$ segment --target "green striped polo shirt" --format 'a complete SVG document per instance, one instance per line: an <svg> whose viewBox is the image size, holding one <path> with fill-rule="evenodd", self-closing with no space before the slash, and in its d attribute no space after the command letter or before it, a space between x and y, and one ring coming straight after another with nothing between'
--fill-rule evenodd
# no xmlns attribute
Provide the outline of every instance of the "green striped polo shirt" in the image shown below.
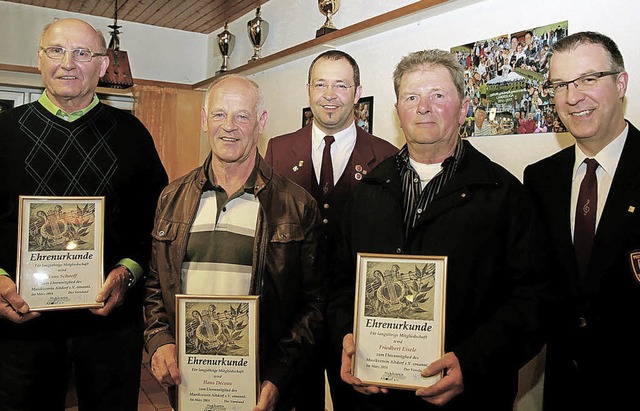
<svg viewBox="0 0 640 411"><path fill-rule="evenodd" d="M210 183L213 179L212 173L209 169L208 181L204 188L194 222L191 228L185 258L182 265L182 276L183 292L187 294L230 295L248 295L250 286L256 226L260 203L254 193L257 174L257 165L244 186L228 197L223 189Z"/></svg>

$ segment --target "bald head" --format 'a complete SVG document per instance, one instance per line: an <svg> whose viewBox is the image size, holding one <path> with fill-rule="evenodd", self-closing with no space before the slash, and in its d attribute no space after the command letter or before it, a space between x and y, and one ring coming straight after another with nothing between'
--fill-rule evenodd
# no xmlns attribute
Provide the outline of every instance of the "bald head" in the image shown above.
<svg viewBox="0 0 640 411"><path fill-rule="evenodd" d="M262 104L262 97L258 85L244 76L234 75L228 75L216 80L210 87L207 93L202 113L202 130L208 134L213 155L212 166L216 168L216 164L235 165L251 165L254 159L258 140L264 129L268 115Z"/></svg>
<svg viewBox="0 0 640 411"><path fill-rule="evenodd" d="M65 30L71 30L89 33L91 38L96 41L97 48L91 50L100 53L105 53L107 48L106 41L103 34L100 30L96 30L93 26L82 20L74 18L57 19L55 22L45 25L39 39L38 46L43 48L43 40L49 30L60 30L61 26Z"/></svg>
<svg viewBox="0 0 640 411"><path fill-rule="evenodd" d="M46 94L55 105L68 113L84 109L91 103L100 78L104 75L109 64L108 56L94 54L104 54L106 50L104 37L90 25L82 20L73 18L59 20L45 27L39 40L38 59L38 65L46 90ZM85 54L91 53L90 61L77 61L72 50L83 49ZM51 54L50 50L56 50L56 54Z"/></svg>

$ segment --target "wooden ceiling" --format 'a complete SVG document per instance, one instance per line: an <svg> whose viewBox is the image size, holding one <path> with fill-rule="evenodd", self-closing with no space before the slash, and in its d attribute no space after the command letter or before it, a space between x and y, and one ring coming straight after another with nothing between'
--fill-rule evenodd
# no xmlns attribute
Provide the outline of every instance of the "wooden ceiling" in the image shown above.
<svg viewBox="0 0 640 411"><path fill-rule="evenodd" d="M211 33L223 27L226 21L233 21L248 13L259 6L265 3L269 0L118 0L118 25L122 21L134 22L175 29L206 34ZM116 0L4 0L12 2L109 18L114 18L115 4Z"/></svg>

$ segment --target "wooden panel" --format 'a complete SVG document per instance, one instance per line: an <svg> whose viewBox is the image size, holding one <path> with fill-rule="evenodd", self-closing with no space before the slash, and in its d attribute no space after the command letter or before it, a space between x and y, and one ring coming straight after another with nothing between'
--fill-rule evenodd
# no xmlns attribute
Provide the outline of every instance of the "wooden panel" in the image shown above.
<svg viewBox="0 0 640 411"><path fill-rule="evenodd" d="M160 13L163 7L170 7L171 3L170 0L157 0L150 3L149 7L141 14L138 16L138 20L141 20L148 24L150 18L152 18L155 14Z"/></svg>
<svg viewBox="0 0 640 411"><path fill-rule="evenodd" d="M187 0L180 2L171 2L175 7L167 6L161 11L157 13L148 20L148 24L159 25L157 26L167 27L181 15L188 10L196 11L203 5L204 1L192 0Z"/></svg>
<svg viewBox="0 0 640 411"><path fill-rule="evenodd" d="M211 33L223 27L225 21L233 21L268 1L269 0L118 0L118 22L134 22L207 34ZM115 6L115 0L5 0L11 2L24 4L109 18L114 18Z"/></svg>

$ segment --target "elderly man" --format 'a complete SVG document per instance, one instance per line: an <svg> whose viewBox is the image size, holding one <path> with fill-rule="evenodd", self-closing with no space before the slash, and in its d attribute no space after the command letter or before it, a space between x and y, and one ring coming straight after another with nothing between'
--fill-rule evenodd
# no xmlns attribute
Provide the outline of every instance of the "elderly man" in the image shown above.
<svg viewBox="0 0 640 411"><path fill-rule="evenodd" d="M464 123L469 102L464 96L464 71L452 54L437 49L412 53L401 60L394 72L394 85L397 98L396 109L407 143L395 157L386 160L364 178L345 207L342 228L340 253L333 271L328 318L336 343L343 337L342 379L360 392L370 394L365 410L430 409L453 410L485 409L511 411L517 390L518 370L542 348L542 320L546 297L544 241L539 234L533 208L524 189L517 179L458 136L459 126ZM443 373L443 378L431 386L412 392L365 385L349 371L355 351L352 329L356 252L405 255L448 255L446 299L445 354L432 362L422 372L423 377Z"/></svg>
<svg viewBox="0 0 640 411"><path fill-rule="evenodd" d="M356 125L354 119L354 108L362 93L359 65L349 54L338 50L331 50L318 55L309 67L307 89L313 118L312 125L306 126L295 132L269 139L265 159L280 173L300 185L313 195L320 206L325 231L322 240L328 259L332 258L335 232L340 223L340 219L344 204L357 183L381 161L397 153L397 148L387 141L372 135ZM334 410L351 411L356 395L350 387L342 382L339 375L340 361L340 352L333 352L327 342L323 339L311 364L305 368L302 378L308 382L297 392L296 411L325 411L325 367L329 381ZM332 143L327 143L327 138L331 138Z"/></svg>
<svg viewBox="0 0 640 411"><path fill-rule="evenodd" d="M292 391L299 368L309 354L323 320L324 304L323 269L317 267L316 252L321 221L317 204L305 190L274 172L258 153L257 142L266 124L267 116L257 84L241 76L229 75L215 81L208 90L202 114L202 130L208 134L211 152L203 165L173 182L161 194L157 207L152 249L151 272L146 284L146 347L151 357L152 372L159 381L171 386L181 382L175 354L175 294L260 295L260 342L259 346L261 391L256 410L290 410L292 406Z"/></svg>
<svg viewBox="0 0 640 411"><path fill-rule="evenodd" d="M547 346L544 394L544 410L589 409L630 409L637 400L637 390L640 385L640 375L632 371L621 378L612 376L610 355L620 360L625 369L638 370L640 362L636 333L640 308L640 221L637 216L640 187L640 131L624 118L625 96L629 80L621 53L615 42L603 34L592 32L579 32L558 41L552 48L548 84L560 119L575 139L576 144L525 168L524 180L532 195L550 232L551 243L557 259L558 279L563 295L560 307L555 311L552 333Z"/></svg>
<svg viewBox="0 0 640 411"><path fill-rule="evenodd" d="M76 19L61 19L46 27L39 40L38 64L45 87L42 97L36 102L18 107L0 116L0 275L0 410L59 410L64 408L69 374L73 368L80 410L137 410L142 354L142 286L135 285L148 266L154 205L168 179L149 133L136 117L100 103L95 93L98 81L108 66L104 37L86 22ZM103 309L31 312L27 304L16 292L15 277L7 275L16 268L16 244L18 225L18 195L49 196L105 196L103 265L106 278L96 300L105 303Z"/></svg>

